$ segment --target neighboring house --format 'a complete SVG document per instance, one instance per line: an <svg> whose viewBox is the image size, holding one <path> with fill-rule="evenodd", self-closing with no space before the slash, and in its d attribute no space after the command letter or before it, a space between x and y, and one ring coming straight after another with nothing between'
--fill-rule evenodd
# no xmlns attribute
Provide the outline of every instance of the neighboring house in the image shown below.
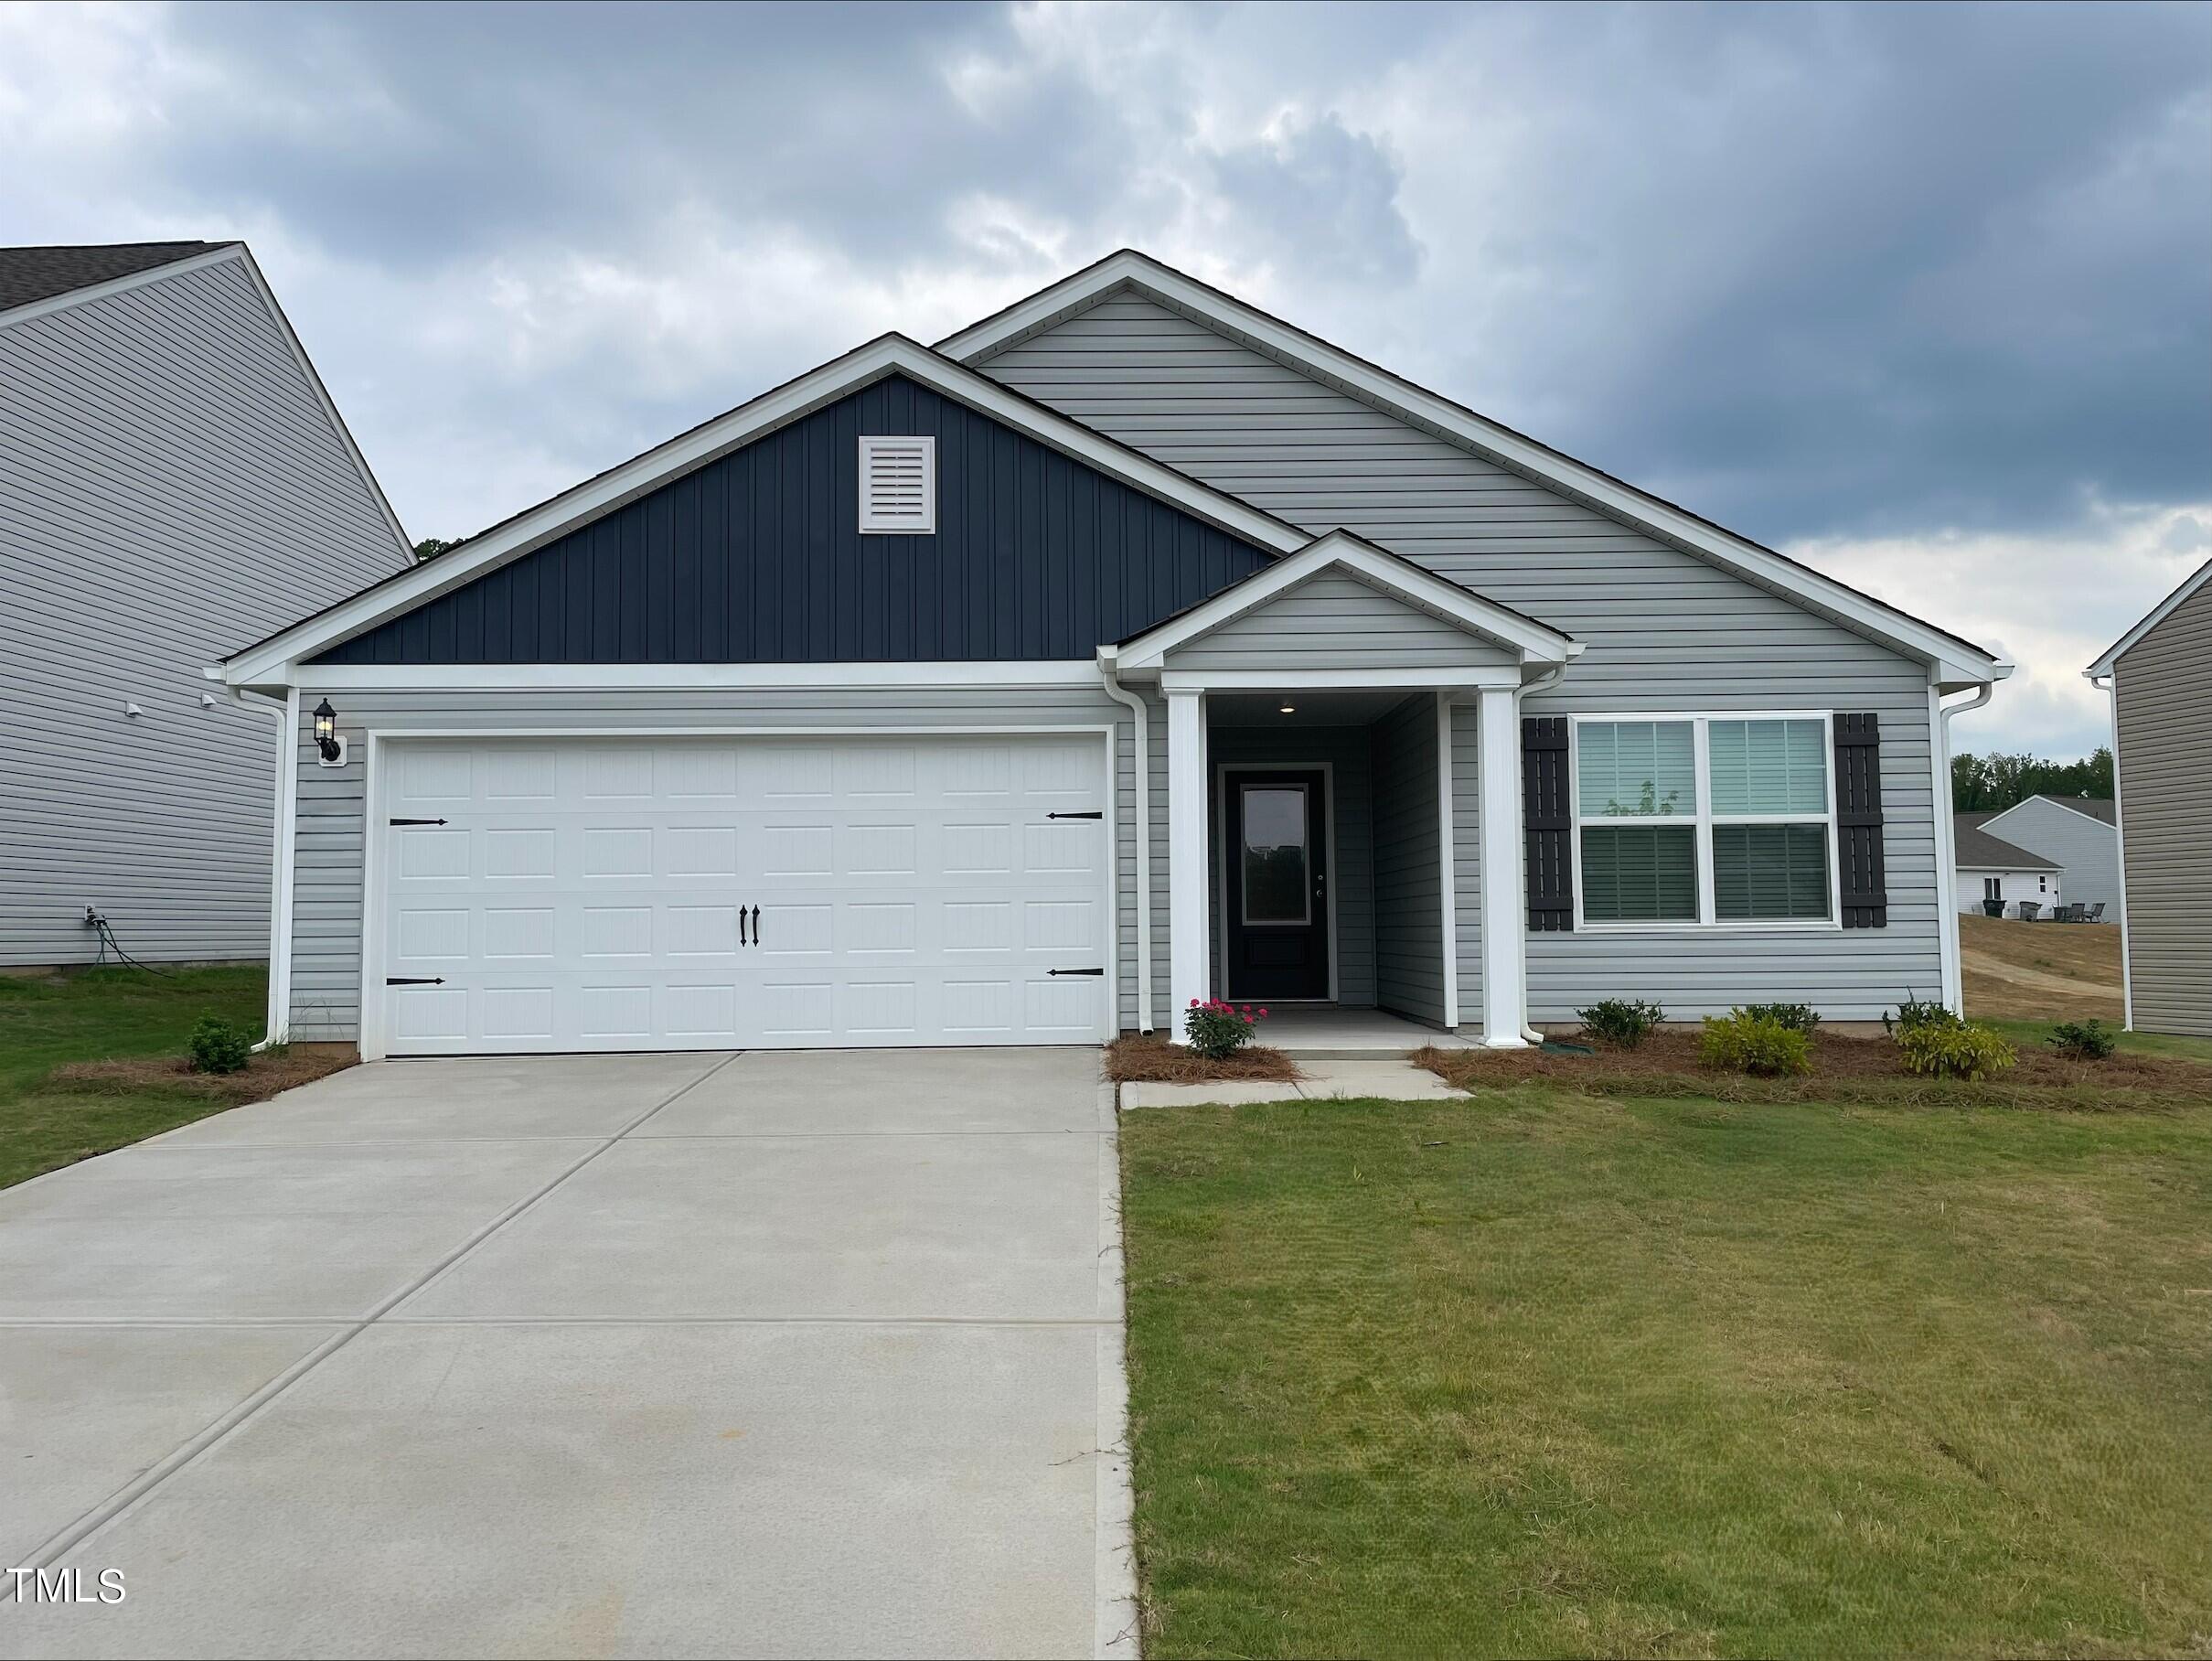
<svg viewBox="0 0 2212 1661"><path fill-rule="evenodd" d="M402 533L243 243L169 243L0 249L0 965L46 965L91 960L102 948L86 910L105 916L121 948L146 961L260 958L270 950L271 863L279 735L270 704L240 701L202 676L208 656L410 563Z"/></svg>
<svg viewBox="0 0 2212 1661"><path fill-rule="evenodd" d="M2090 907L2102 904L2101 922L2118 924L2123 912L2116 806L2111 799L2036 795L1989 815L1982 821L1982 831L2057 863L2064 873L2067 904Z"/></svg>
<svg viewBox="0 0 2212 1661"><path fill-rule="evenodd" d="M1522 436L1142 255L1120 252L937 345L888 335L227 659L211 675L293 702L300 744L273 955L294 1037L358 1040L367 1056L503 1050L1095 1042L1123 1029L1170 1029L1193 998L1373 1006L1505 1045L1602 996L1655 998L1680 1019L1749 1000L1806 1000L1834 1019L1871 1019L1915 990L1959 996L1944 692L1987 691L2009 668L1980 648Z"/></svg>
<svg viewBox="0 0 2212 1661"><path fill-rule="evenodd" d="M2061 893L2063 869L2058 863L1991 835L1984 828L1993 812L1958 812L1954 817L1957 910L1982 916L1992 901L2004 907L2001 915L2020 916L2023 905L2037 908L2046 916L2050 908L2064 903Z"/></svg>
<svg viewBox="0 0 2212 1661"><path fill-rule="evenodd" d="M2112 702L2121 872L2126 895L2123 946L2128 1023L2145 1030L2212 1036L2212 562L2207 562L2086 671L2109 687Z"/></svg>

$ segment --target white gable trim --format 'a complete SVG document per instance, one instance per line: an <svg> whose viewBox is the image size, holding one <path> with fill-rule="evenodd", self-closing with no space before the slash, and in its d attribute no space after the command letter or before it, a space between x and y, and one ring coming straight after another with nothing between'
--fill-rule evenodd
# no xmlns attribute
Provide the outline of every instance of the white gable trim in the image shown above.
<svg viewBox="0 0 2212 1661"><path fill-rule="evenodd" d="M1980 828L1986 833L1993 827L2033 802L2040 800L2066 810L2093 826L2118 836L2118 826L2072 806L2066 798L2034 792L2012 806L2000 810L1982 821Z"/></svg>
<svg viewBox="0 0 2212 1661"><path fill-rule="evenodd" d="M231 243L105 281L69 290L0 312L0 328L5 328L82 304L126 292L184 273L199 270L245 254L243 244Z"/></svg>
<svg viewBox="0 0 2212 1661"><path fill-rule="evenodd" d="M2182 604L2212 579L2212 561L2208 561L2187 578L2083 672L2085 676L2093 679L2112 673L2119 659Z"/></svg>
<svg viewBox="0 0 2212 1661"><path fill-rule="evenodd" d="M903 337L892 335L870 343L486 531L447 554L408 570L226 659L208 674L234 685L288 684L299 661L462 585L723 454L889 374L902 373L1106 474L1272 552L1290 552L1309 541L1305 531L1096 434Z"/></svg>
<svg viewBox="0 0 2212 1661"><path fill-rule="evenodd" d="M1519 655L1523 662L1563 664L1583 649L1570 638L1374 547L1339 530L1314 540L1306 547L1129 641L1111 654L1120 672L1144 674L1164 670L1167 655L1246 615L1324 571L1340 567L1365 584Z"/></svg>
<svg viewBox="0 0 2212 1661"><path fill-rule="evenodd" d="M1269 353L1462 444L1500 465L1574 496L1618 520L1667 541L1900 652L1939 668L1939 682L1950 689L2002 680L2011 668L2004 660L1822 574L1559 453L1133 251L1124 250L939 342L937 349L969 364L1124 285L1238 336Z"/></svg>

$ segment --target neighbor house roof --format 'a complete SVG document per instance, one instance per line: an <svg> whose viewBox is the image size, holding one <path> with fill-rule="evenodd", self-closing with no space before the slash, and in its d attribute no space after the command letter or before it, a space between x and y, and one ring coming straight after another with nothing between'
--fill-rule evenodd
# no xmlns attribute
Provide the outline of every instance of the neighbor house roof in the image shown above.
<svg viewBox="0 0 2212 1661"><path fill-rule="evenodd" d="M2119 658L2134 646L2179 605L2212 580L2212 561L2208 561L2182 583L2139 622L2110 648L2083 673L2091 679L2111 673Z"/></svg>
<svg viewBox="0 0 2212 1661"><path fill-rule="evenodd" d="M1955 865L1960 870L1993 870L2062 871L2062 864L2026 851L1988 833L1980 828L1996 814L1993 811L1959 812L1954 815Z"/></svg>
<svg viewBox="0 0 2212 1661"><path fill-rule="evenodd" d="M0 248L0 312L113 281L212 252L232 243L195 241L166 242L38 246Z"/></svg>
<svg viewBox="0 0 2212 1661"><path fill-rule="evenodd" d="M936 348L970 364L1029 338L1122 289L1132 290L1215 328L1381 410L1578 500L1876 641L1929 663L1945 686L1979 685L2009 676L2012 665L1963 638L1921 621L1825 574L1529 437L1135 250L1122 250L938 342Z"/></svg>

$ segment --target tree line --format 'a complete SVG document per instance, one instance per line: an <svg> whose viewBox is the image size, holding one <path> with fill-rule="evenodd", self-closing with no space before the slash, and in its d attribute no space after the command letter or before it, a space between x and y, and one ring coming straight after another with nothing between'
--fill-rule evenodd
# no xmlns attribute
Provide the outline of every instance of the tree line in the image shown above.
<svg viewBox="0 0 2212 1661"><path fill-rule="evenodd" d="M1956 755L1951 762L1954 810L2003 810L2033 795L2064 798L2110 798L2113 795L2113 757L2110 747L2100 747L2088 757L2068 763L2044 759L2026 755Z"/></svg>

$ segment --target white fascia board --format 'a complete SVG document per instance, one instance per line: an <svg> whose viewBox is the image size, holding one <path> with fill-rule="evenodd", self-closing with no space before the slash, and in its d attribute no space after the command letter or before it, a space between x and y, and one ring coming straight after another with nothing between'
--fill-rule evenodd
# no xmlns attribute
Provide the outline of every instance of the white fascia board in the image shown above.
<svg viewBox="0 0 2212 1661"><path fill-rule="evenodd" d="M1118 648L1116 659L1123 671L1143 672L1163 669L1166 655L1252 612L1277 595L1330 568L1341 567L1406 604L1435 614L1494 644L1545 664L1562 663L1578 653L1580 644L1443 578L1376 551L1340 530L1318 538L1296 553L1259 572Z"/></svg>
<svg viewBox="0 0 2212 1661"><path fill-rule="evenodd" d="M1102 686L1101 670L1090 659L1057 660L834 662L786 664L494 665L361 666L312 665L295 669L291 684L305 691L678 691L861 689L891 690L943 687L1030 689Z"/></svg>
<svg viewBox="0 0 2212 1661"><path fill-rule="evenodd" d="M244 244L233 243L91 285L74 289L0 312L0 330L61 310L128 291L187 272L202 269L245 255Z"/></svg>
<svg viewBox="0 0 2212 1661"><path fill-rule="evenodd" d="M1273 552L1288 552L1307 543L1307 532L1056 414L903 337L888 335L512 519L462 547L416 566L224 660L221 678L234 685L289 684L299 661L469 582L711 460L880 378L900 372L1099 470Z"/></svg>
<svg viewBox="0 0 2212 1661"><path fill-rule="evenodd" d="M1424 664L1416 667L1350 669L1214 670L1162 672L1159 679L1162 692L1370 691L1437 689L1448 691L1519 689L1523 680L1518 670L1510 667L1459 668Z"/></svg>
<svg viewBox="0 0 2212 1661"><path fill-rule="evenodd" d="M938 350L968 363L1113 289L1126 284L1242 337L1278 357L1343 385L1399 414L1430 425L1502 466L1572 494L1615 518L1690 549L1725 569L1816 610L1892 648L1922 661L1967 666L1972 676L1959 684L1982 684L1998 678L2001 660L1859 592L1563 455L1133 252L1124 251L938 343Z"/></svg>
<svg viewBox="0 0 2212 1661"><path fill-rule="evenodd" d="M2112 673L2119 659L2176 608L2212 579L2212 561L2208 561L2183 582L2119 640L2104 652L2083 674L2093 679Z"/></svg>

